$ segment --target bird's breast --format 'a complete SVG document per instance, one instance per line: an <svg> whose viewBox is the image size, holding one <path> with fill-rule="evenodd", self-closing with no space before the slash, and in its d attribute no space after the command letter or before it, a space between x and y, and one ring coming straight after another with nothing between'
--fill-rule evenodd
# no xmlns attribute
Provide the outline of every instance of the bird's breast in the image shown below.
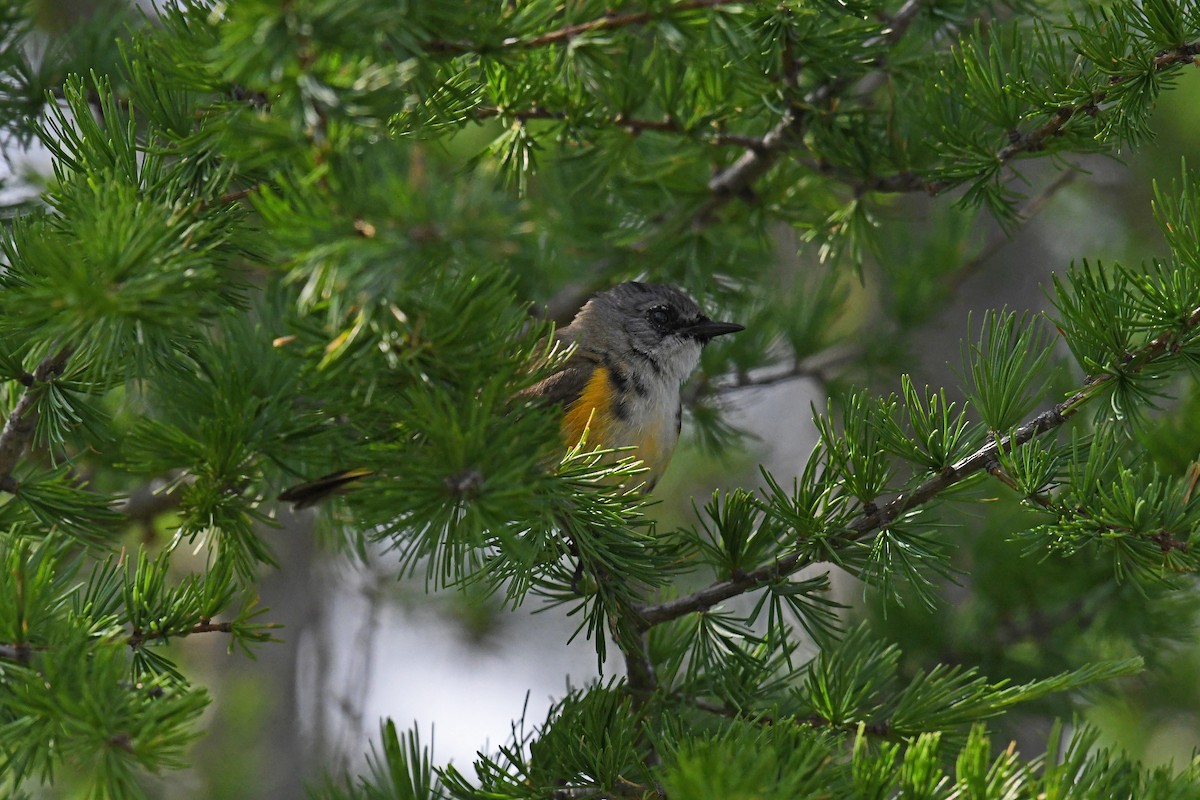
<svg viewBox="0 0 1200 800"><path fill-rule="evenodd" d="M649 489L666 468L678 440L680 399L678 386L654 380L632 380L627 375L604 366L597 366L577 399L565 408L562 426L565 445L574 447L587 431L587 447L602 449L636 447L635 456L643 462L648 471L644 478Z"/></svg>

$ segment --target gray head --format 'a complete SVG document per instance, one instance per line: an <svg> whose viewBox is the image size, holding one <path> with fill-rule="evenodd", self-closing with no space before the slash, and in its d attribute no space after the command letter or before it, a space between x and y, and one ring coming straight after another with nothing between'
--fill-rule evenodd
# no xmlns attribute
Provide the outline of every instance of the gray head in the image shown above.
<svg viewBox="0 0 1200 800"><path fill-rule="evenodd" d="M581 308L570 326L561 332L563 338L577 343L581 350L609 359L615 358L636 368L642 366L665 379L683 381L697 365L701 349L709 341L717 336L744 330L742 325L710 320L692 299L673 287L628 281L596 295Z"/></svg>

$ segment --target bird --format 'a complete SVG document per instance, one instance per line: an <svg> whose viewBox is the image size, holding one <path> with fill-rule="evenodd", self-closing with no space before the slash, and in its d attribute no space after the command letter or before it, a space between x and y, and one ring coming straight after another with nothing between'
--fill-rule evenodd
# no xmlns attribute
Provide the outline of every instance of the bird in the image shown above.
<svg viewBox="0 0 1200 800"><path fill-rule="evenodd" d="M573 348L559 370L517 394L515 398L560 408L563 447L572 449L587 435L586 446L598 449L634 448L631 454L643 463L643 491L651 492L670 462L681 432L682 386L698 365L703 348L714 338L744 330L741 324L713 320L705 315L698 304L680 289L668 285L629 281L595 294L581 307L570 324L555 333L559 346ZM302 509L344 490L371 474L369 469L359 468L338 471L290 488L279 495L279 499Z"/></svg>

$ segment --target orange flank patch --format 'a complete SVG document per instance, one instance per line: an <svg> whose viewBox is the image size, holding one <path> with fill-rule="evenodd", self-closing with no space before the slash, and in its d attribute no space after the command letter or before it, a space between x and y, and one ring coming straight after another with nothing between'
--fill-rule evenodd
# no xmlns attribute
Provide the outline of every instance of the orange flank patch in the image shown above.
<svg viewBox="0 0 1200 800"><path fill-rule="evenodd" d="M563 417L562 428L565 443L567 447L574 447L588 430L588 443L590 447L601 447L614 446L607 443L606 434L613 426L614 418L612 402L614 393L607 368L597 366L577 401L568 406Z"/></svg>
<svg viewBox="0 0 1200 800"><path fill-rule="evenodd" d="M562 432L565 444L569 449L577 444L587 431L587 449L600 449L636 447L636 452L620 454L622 458L631 456L641 460L648 471L638 478L646 483L646 489L652 488L669 461L674 444L661 441L661 425L648 428L631 426L628 421L617 417L614 404L615 391L606 368L597 367L577 400L566 408L562 421Z"/></svg>

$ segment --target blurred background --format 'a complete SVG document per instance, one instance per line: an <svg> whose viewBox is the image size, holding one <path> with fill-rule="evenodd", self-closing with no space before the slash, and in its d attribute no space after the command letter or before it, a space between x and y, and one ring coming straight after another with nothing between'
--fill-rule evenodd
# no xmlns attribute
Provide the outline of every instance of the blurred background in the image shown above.
<svg viewBox="0 0 1200 800"><path fill-rule="evenodd" d="M490 751L507 740L515 720L540 723L554 697L597 676L595 651L560 608L512 612L491 601L458 592L427 593L422 579L399 579L394 554L370 552L365 562L332 552L320 543L321 513L280 510L279 527L264 531L281 565L262 576L262 603L283 626L280 643L258 647L256 660L227 650L221 640L197 637L172 644L173 654L215 697L193 770L163 777L157 794L172 798L295 798L325 771L355 770L382 718L417 727L433 745L435 762L468 765L477 750ZM1153 119L1154 139L1118 159L1080 156L1064 170L1042 162L1023 167L1023 212L1017 224L1004 231L987 215L956 208L953 196L894 195L879 210L881 248L867 255L861 276L847 269L835 277L847 300L825 351L806 361L801 375L766 386L726 389L719 394L728 422L742 432L735 445L716 452L697 437L687 416L682 448L655 494L654 516L665 526L691 524L695 511L715 490L759 484L758 464L765 464L784 483L801 468L816 438L811 417L830 397L858 386L882 393L898 390L900 374L912 374L915 384L954 387L968 320L986 309L1050 312L1045 287L1074 260L1139 263L1167 252L1152 215L1153 184L1179 178L1181 156L1200 166L1200 81L1190 77L1163 95ZM942 585L934 609L919 602L885 603L845 576L835 582L848 622L867 617L902 646L909 672L935 662L979 666L990 680L1024 681L1096 659L1138 654L1158 663L1143 676L1086 698L1054 697L1018 710L1002 733L1034 753L1042 748L1053 717L1079 713L1105 730L1108 740L1151 765L1185 760L1200 743L1200 647L1157 634L1166 617L1197 614L1194 596L1104 580L1112 565L1025 556L1015 534L1035 522L999 485L985 516L976 503L963 503L938 518L963 573ZM1179 408L1162 415L1145 435L1151 457L1175 475L1200 453L1200 399L1193 385ZM46 47L72 47L82 65L112 57L103 42L76 38L74 25L98 7L89 0L43 0L35 4ZM763 283L799 294L824 278L827 269L790 228L780 226ZM50 167L47 153L9 141L3 149L5 206L34 198ZM486 121L418 157L458 168L468 163L500 130ZM560 286L520 285L529 301L569 320ZM173 529L170 514L130 534L170 542ZM621 674L618 660L599 665L605 679ZM1071 387L1045 387L1050 403Z"/></svg>

